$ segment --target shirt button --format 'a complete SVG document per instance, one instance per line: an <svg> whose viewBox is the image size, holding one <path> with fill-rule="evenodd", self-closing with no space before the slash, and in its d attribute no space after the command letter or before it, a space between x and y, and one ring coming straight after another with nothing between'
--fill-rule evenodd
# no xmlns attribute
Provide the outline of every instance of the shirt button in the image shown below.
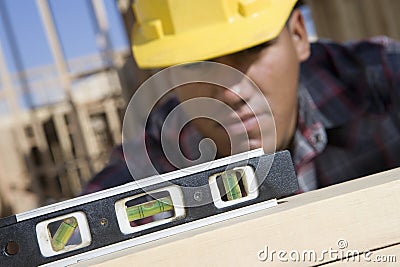
<svg viewBox="0 0 400 267"><path fill-rule="evenodd" d="M318 144L322 142L323 140L323 138L321 134L315 134L314 136L313 134L312 141L314 144Z"/></svg>

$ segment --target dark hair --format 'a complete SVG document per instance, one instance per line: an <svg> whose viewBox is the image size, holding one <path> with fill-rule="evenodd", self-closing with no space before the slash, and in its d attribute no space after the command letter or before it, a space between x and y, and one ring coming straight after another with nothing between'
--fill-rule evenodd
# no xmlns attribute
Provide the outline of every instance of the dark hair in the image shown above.
<svg viewBox="0 0 400 267"><path fill-rule="evenodd" d="M303 0L298 0L295 5L293 9L294 10L301 7L301 6L305 4Z"/></svg>
<svg viewBox="0 0 400 267"><path fill-rule="evenodd" d="M288 21L287 19L286 26L291 17L294 11L299 8L303 5L305 4L303 0L298 0L292 10L290 15L289 16Z"/></svg>

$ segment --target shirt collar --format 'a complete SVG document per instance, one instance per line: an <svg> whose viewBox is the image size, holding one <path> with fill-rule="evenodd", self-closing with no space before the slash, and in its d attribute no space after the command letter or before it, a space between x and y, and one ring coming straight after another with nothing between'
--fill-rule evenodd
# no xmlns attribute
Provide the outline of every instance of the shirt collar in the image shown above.
<svg viewBox="0 0 400 267"><path fill-rule="evenodd" d="M293 159L295 166L303 163L309 161L324 150L327 144L327 135L324 127L330 126L331 124L322 113L318 111L314 102L304 85L300 82L298 90L298 105L299 103L298 123L293 142L292 149Z"/></svg>

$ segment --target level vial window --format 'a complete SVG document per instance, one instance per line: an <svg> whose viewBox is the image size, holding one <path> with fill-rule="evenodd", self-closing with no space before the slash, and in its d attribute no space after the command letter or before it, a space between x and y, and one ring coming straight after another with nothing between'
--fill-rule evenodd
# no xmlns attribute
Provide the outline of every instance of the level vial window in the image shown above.
<svg viewBox="0 0 400 267"><path fill-rule="evenodd" d="M88 223L86 216L83 212L76 212L64 215L41 222L36 225L36 231L39 245L42 255L46 257L49 257L60 254L86 247L91 244L91 236Z"/></svg>
<svg viewBox="0 0 400 267"><path fill-rule="evenodd" d="M216 179L221 198L224 201L229 201L238 199L247 196L246 188L245 188L243 176L244 176L244 170L238 169L240 170L229 170L222 173L216 177Z"/></svg>
<svg viewBox="0 0 400 267"><path fill-rule="evenodd" d="M137 195L118 200L115 204L115 209L119 226L122 233L127 234L133 233L181 219L185 217L185 211L182 190L177 186L170 186L168 187L142 194Z"/></svg>
<svg viewBox="0 0 400 267"><path fill-rule="evenodd" d="M50 234L51 238L51 245L54 251L60 251L68 246L72 246L81 244L82 240L79 230L78 222L75 217L69 217L62 220L51 223L48 226L48 230Z"/></svg>
<svg viewBox="0 0 400 267"><path fill-rule="evenodd" d="M256 198L258 195L258 185L256 177L253 168L249 166L242 167L238 167L214 174L209 177L209 181L211 192L215 206L221 208L232 205L252 199Z"/></svg>
<svg viewBox="0 0 400 267"><path fill-rule="evenodd" d="M170 218L175 216L174 208L171 197L167 191L162 192L158 192L151 195L146 195L126 202L126 212L131 226L133 227L144 224L152 222L158 220Z"/></svg>

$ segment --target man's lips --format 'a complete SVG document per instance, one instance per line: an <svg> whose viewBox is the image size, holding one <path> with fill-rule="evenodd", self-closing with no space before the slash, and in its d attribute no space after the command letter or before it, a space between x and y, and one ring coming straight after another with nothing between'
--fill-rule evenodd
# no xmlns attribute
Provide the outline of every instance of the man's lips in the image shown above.
<svg viewBox="0 0 400 267"><path fill-rule="evenodd" d="M237 121L236 122L231 124L227 124L226 127L227 132L235 135L240 134L244 134L242 133L248 132L252 130L256 127L258 127L258 121L256 117L255 116L251 116Z"/></svg>

